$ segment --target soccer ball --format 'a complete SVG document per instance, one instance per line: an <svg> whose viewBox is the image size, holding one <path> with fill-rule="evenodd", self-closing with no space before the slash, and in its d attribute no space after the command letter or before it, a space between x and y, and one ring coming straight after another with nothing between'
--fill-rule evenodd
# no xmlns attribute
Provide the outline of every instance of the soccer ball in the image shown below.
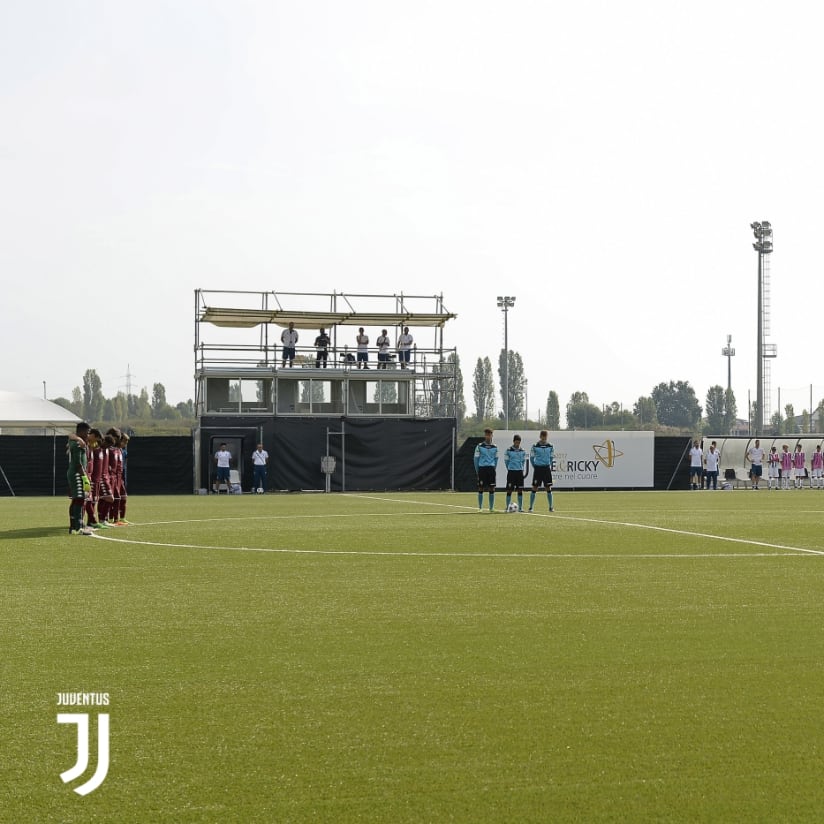
<svg viewBox="0 0 824 824"><path fill-rule="evenodd" d="M519 511L519 507L517 503L515 502L511 502L507 508L507 512L511 512L510 513Z"/></svg>
<svg viewBox="0 0 824 824"><path fill-rule="evenodd" d="M256 489L256 493L258 494L262 494L264 493L264 489L260 487Z"/></svg>

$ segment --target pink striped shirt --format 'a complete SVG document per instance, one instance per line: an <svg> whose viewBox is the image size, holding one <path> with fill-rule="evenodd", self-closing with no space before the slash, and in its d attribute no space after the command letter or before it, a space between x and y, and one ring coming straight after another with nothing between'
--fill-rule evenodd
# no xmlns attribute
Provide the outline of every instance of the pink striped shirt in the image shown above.
<svg viewBox="0 0 824 824"><path fill-rule="evenodd" d="M811 465L813 469L824 469L824 453L817 451L812 454Z"/></svg>
<svg viewBox="0 0 824 824"><path fill-rule="evenodd" d="M781 464L782 470L791 470L793 465L793 457L792 453L788 452L781 452Z"/></svg>
<svg viewBox="0 0 824 824"><path fill-rule="evenodd" d="M795 452L793 455L793 464L794 468L799 469L803 469L805 465L806 457L804 451L800 452Z"/></svg>

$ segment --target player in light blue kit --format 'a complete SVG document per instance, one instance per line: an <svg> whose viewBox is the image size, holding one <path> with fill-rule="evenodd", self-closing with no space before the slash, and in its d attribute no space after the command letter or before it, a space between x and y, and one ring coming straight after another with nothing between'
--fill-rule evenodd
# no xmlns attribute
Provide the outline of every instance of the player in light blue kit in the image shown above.
<svg viewBox="0 0 824 824"><path fill-rule="evenodd" d="M554 458L554 446L547 441L548 433L545 429L539 433L539 440L531 447L530 454L533 470L532 490L530 497L529 512L532 512L537 491L542 485L546 489L549 508L550 512L554 511L552 487L552 466Z"/></svg>
<svg viewBox="0 0 824 824"><path fill-rule="evenodd" d="M518 512L523 511L523 496L524 478L528 468L528 460L527 453L521 447L521 437L516 434L513 439L513 444L506 449L504 457L507 473L506 496L506 511L509 511L513 490L517 495Z"/></svg>
<svg viewBox="0 0 824 824"><path fill-rule="evenodd" d="M487 427L484 431L484 440L476 446L473 459L475 469L478 476L478 508L481 512L483 508L483 496L484 488L488 489L489 499L489 512L494 511L494 500L496 484L496 471L498 460L498 449L492 442L493 430Z"/></svg>

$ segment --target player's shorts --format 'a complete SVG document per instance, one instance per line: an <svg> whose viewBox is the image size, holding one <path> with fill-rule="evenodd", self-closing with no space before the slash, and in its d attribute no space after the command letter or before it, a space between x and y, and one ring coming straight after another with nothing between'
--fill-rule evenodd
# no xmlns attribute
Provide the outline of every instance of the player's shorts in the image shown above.
<svg viewBox="0 0 824 824"><path fill-rule="evenodd" d="M230 479L230 467L217 467L216 472L216 479L218 483L223 482L228 483ZM117 487L117 484L114 486Z"/></svg>
<svg viewBox="0 0 824 824"><path fill-rule="evenodd" d="M535 466L533 463L533 474L532 485L533 489L537 489L543 485L548 488L552 486L553 481L551 467L547 466Z"/></svg>
<svg viewBox="0 0 824 824"><path fill-rule="evenodd" d="M824 470L819 468L811 469L811 477L818 479L824 477Z"/></svg>
<svg viewBox="0 0 824 824"><path fill-rule="evenodd" d="M702 466L694 466L690 465L690 475L697 475L701 476L704 470Z"/></svg>
<svg viewBox="0 0 824 824"><path fill-rule="evenodd" d="M390 362L390 352L378 352L377 357L377 361L386 363Z"/></svg>
<svg viewBox="0 0 824 824"><path fill-rule="evenodd" d="M411 349L403 349L398 351L398 358L399 362L409 363L411 358Z"/></svg>
<svg viewBox="0 0 824 824"><path fill-rule="evenodd" d="M356 358L358 362L368 362L368 352L363 352L359 351L357 352L357 356Z"/></svg>
<svg viewBox="0 0 824 824"><path fill-rule="evenodd" d="M757 477L762 477L762 464L753 464L751 468L752 474Z"/></svg>
<svg viewBox="0 0 824 824"><path fill-rule="evenodd" d="M768 467L768 477L775 479L779 478L779 466L776 462L776 464L770 464Z"/></svg>
<svg viewBox="0 0 824 824"><path fill-rule="evenodd" d="M478 468L478 483L479 489L488 488L495 488L496 484L496 467L492 466L484 466Z"/></svg>
<svg viewBox="0 0 824 824"><path fill-rule="evenodd" d="M524 474L523 470L508 470L507 472L506 487L507 491L522 489L524 485Z"/></svg>
<svg viewBox="0 0 824 824"><path fill-rule="evenodd" d="M67 473L68 492L69 496L72 500L85 500L86 495L83 486L83 474L79 473Z"/></svg>
<svg viewBox="0 0 824 824"><path fill-rule="evenodd" d="M284 361L288 360L290 361L294 360L296 355L296 351L295 347L288 347L284 346L282 350L282 360Z"/></svg>

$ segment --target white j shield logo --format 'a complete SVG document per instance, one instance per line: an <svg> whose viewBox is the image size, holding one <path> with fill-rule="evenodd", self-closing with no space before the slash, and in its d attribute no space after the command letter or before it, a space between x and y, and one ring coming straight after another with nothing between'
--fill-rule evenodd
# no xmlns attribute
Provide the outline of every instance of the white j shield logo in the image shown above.
<svg viewBox="0 0 824 824"><path fill-rule="evenodd" d="M77 761L72 768L63 772L60 776L64 783L69 783L83 774L87 770L89 759L89 713L59 713L56 720L60 724L76 724L78 728L77 745ZM84 797L99 787L107 775L109 764L109 715L101 712L98 716L98 762L95 772L89 780L73 790Z"/></svg>

